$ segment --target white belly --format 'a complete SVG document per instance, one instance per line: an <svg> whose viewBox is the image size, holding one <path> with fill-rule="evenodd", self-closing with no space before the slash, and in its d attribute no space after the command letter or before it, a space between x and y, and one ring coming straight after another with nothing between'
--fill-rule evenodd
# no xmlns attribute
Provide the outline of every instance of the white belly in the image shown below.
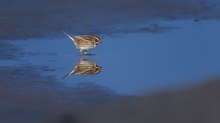
<svg viewBox="0 0 220 123"><path fill-rule="evenodd" d="M78 49L83 50L87 50L95 48L93 47L78 47Z"/></svg>

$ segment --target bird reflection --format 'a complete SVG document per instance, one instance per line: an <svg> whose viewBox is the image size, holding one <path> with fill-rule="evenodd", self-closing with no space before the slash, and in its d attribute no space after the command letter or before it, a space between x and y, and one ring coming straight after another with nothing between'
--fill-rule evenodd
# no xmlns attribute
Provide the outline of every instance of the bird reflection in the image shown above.
<svg viewBox="0 0 220 123"><path fill-rule="evenodd" d="M64 79L68 77L73 74L86 75L95 75L100 73L102 69L102 67L97 65L96 62L89 60L85 57L86 58L80 58L79 62L77 63L71 71L70 73L69 73L65 76L62 78Z"/></svg>

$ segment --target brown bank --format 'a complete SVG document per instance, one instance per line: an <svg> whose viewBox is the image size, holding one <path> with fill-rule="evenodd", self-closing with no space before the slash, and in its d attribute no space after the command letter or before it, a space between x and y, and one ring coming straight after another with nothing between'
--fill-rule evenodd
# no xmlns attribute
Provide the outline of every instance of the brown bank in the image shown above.
<svg viewBox="0 0 220 123"><path fill-rule="evenodd" d="M139 97L134 98L129 100L126 100L119 102L102 104L94 106L88 106L81 109L77 112L73 110L60 115L57 115L56 118L52 118L54 123L219 123L220 119L219 115L220 113L220 100L219 96L220 80L213 80L208 82L201 86L192 88L170 91L162 92L150 95Z"/></svg>
<svg viewBox="0 0 220 123"><path fill-rule="evenodd" d="M161 92L156 94L144 96L130 101L125 101L120 103L114 104L104 107L102 107L98 110L96 109L88 111L85 119L87 123L220 123L220 116L219 118L220 111L220 90L219 92L220 84L220 79L214 80L208 82L201 86L192 88L173 91L165 92Z"/></svg>

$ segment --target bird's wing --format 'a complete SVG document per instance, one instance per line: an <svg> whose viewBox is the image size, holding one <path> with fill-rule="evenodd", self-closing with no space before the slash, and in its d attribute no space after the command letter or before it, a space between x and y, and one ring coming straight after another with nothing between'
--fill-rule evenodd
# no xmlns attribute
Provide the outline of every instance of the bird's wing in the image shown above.
<svg viewBox="0 0 220 123"><path fill-rule="evenodd" d="M82 35L84 36L73 36L75 43L76 41L77 46L80 46L78 47L83 46L93 46L94 44L94 42L90 36L88 36Z"/></svg>
<svg viewBox="0 0 220 123"><path fill-rule="evenodd" d="M84 68L81 67L75 70L76 75L77 74L86 75L84 74L89 74L91 70L91 67L82 67Z"/></svg>
<svg viewBox="0 0 220 123"><path fill-rule="evenodd" d="M85 40L93 41L94 39L93 35L81 35L81 37Z"/></svg>

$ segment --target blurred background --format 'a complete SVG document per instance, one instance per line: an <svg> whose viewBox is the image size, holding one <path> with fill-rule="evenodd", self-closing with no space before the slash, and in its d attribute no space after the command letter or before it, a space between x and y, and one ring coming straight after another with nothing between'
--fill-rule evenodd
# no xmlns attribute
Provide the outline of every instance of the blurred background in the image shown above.
<svg viewBox="0 0 220 123"><path fill-rule="evenodd" d="M219 58L220 33L220 1L216 0L115 0L108 1L100 0L19 0L0 0L0 123L113 123L144 123L148 122L155 123L220 123L220 94L219 90L220 86L220 56ZM88 56L82 56L68 37L63 34L62 30L72 35L89 34L94 34L99 35L102 39L102 43L92 50L88 52ZM92 66L98 66L101 71L97 74L84 75L74 74L62 80L65 75L72 71L74 67L80 64L82 60Z"/></svg>

